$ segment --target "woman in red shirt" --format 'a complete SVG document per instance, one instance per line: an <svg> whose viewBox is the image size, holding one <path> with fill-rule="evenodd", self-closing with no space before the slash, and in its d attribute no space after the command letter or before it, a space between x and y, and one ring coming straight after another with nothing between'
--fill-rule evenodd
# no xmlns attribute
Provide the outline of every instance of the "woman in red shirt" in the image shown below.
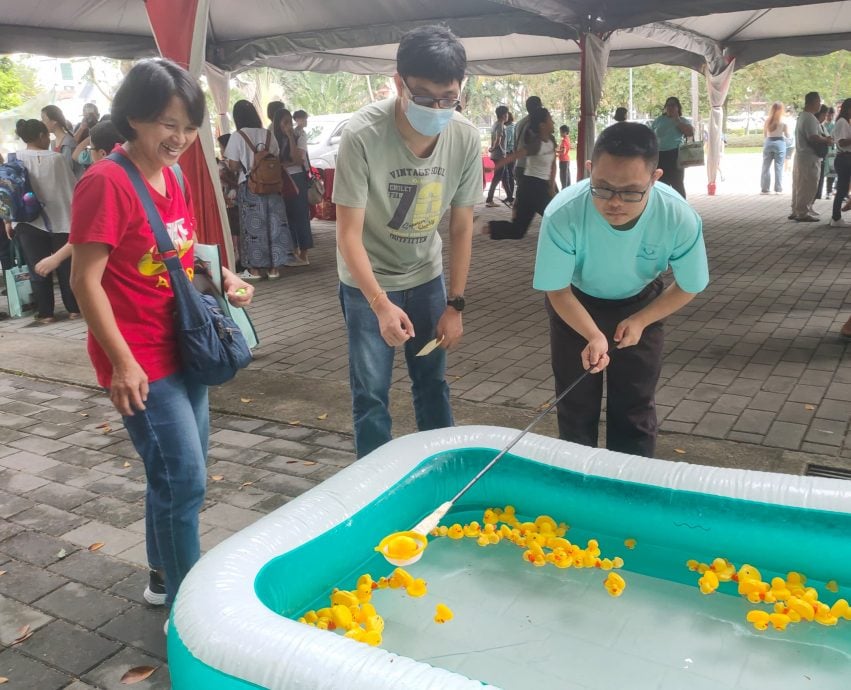
<svg viewBox="0 0 851 690"><path fill-rule="evenodd" d="M72 285L89 327L88 350L100 384L107 390L145 464L147 483L146 508L146 538L150 575L144 598L153 605L170 604L184 576L200 556L198 516L205 494L209 415L207 387L184 377L179 359L174 318L175 302L168 275L143 206L126 172L115 162L106 158L92 165L76 186L72 207L70 241L73 247ZM168 60L158 59L140 62L131 69L114 97L111 122L128 141L114 150L127 157L138 168L185 269L192 269L195 223L189 187L182 187L171 167L195 140L205 118L205 100L199 84L188 72ZM223 287L230 302L239 307L250 302L254 288L223 268Z"/></svg>

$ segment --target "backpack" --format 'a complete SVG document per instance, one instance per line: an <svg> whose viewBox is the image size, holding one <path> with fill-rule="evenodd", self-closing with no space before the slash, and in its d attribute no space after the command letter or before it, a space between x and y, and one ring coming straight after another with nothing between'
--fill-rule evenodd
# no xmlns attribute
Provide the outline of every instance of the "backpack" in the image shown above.
<svg viewBox="0 0 851 690"><path fill-rule="evenodd" d="M33 191L27 170L14 153L10 153L6 163L0 166L0 216L5 220L17 222L30 222L36 219L41 213L42 205L38 200Z"/></svg>
<svg viewBox="0 0 851 690"><path fill-rule="evenodd" d="M282 167L279 159L268 150L271 140L271 132L267 131L265 145L255 146L245 132L241 130L239 132L253 153L253 163L248 176L248 188L252 193L260 195L281 194L283 185Z"/></svg>

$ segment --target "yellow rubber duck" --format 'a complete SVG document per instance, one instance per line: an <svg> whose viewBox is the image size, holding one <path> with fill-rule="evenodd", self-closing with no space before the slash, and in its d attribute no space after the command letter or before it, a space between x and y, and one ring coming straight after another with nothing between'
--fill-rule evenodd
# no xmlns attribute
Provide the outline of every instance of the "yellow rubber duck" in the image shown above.
<svg viewBox="0 0 851 690"><path fill-rule="evenodd" d="M776 630L780 631L784 631L791 621L790 617L786 614L776 613L769 613L769 621Z"/></svg>
<svg viewBox="0 0 851 690"><path fill-rule="evenodd" d="M838 599L831 608L831 614L838 618L843 618L848 621L851 621L851 607L845 599Z"/></svg>
<svg viewBox="0 0 851 690"><path fill-rule="evenodd" d="M711 567L712 571L717 575L719 581L724 582L731 581L736 573L735 567L731 562L726 559L720 557L713 560Z"/></svg>
<svg viewBox="0 0 851 690"><path fill-rule="evenodd" d="M608 575L604 583L605 588L611 596L616 597L621 596L626 586L625 580L618 574L612 571Z"/></svg>
<svg viewBox="0 0 851 690"><path fill-rule="evenodd" d="M458 540L464 538L464 531L462 525L455 523L448 528L447 536L451 539Z"/></svg>
<svg viewBox="0 0 851 690"><path fill-rule="evenodd" d="M481 528L478 522L474 521L463 527L464 536L470 538L478 538L481 533Z"/></svg>
<svg viewBox="0 0 851 690"><path fill-rule="evenodd" d="M752 624L757 630L763 631L767 629L770 622L770 614L764 610L756 609L748 612L745 619Z"/></svg>
<svg viewBox="0 0 851 690"><path fill-rule="evenodd" d="M838 592L839 588L839 583L835 580L829 580L825 585L825 589L833 593Z"/></svg>
<svg viewBox="0 0 851 690"><path fill-rule="evenodd" d="M416 577L411 583L406 586L406 591L409 596L416 598L424 596L427 592L427 586L425 580Z"/></svg>
<svg viewBox="0 0 851 690"><path fill-rule="evenodd" d="M711 594L715 592L719 585L719 579L716 573L712 570L708 570L699 578L698 582L700 590L703 594Z"/></svg>
<svg viewBox="0 0 851 690"><path fill-rule="evenodd" d="M439 624L443 624L454 618L454 613L449 607L442 603L438 603L436 607L436 612L434 617L434 621Z"/></svg>
<svg viewBox="0 0 851 690"><path fill-rule="evenodd" d="M810 602L798 597L792 596L786 603L789 610L801 617L799 618L809 621L813 621L815 617L815 611L813 606Z"/></svg>
<svg viewBox="0 0 851 690"><path fill-rule="evenodd" d="M627 538L624 542L625 547L631 550L633 550L635 547L637 543L636 539L632 538Z"/></svg>

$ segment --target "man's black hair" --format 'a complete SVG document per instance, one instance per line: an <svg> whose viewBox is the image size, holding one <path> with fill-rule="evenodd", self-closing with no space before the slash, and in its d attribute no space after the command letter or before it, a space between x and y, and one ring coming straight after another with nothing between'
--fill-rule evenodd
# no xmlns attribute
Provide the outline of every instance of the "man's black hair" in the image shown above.
<svg viewBox="0 0 851 690"><path fill-rule="evenodd" d="M111 153L116 144L124 143L125 138L118 130L112 121L100 122L92 127L90 134L92 149L105 151L107 155Z"/></svg>
<svg viewBox="0 0 851 690"><path fill-rule="evenodd" d="M197 80L187 71L172 61L160 58L141 61L133 66L124 79L114 97L111 108L111 120L120 134L132 142L137 136L129 121L131 119L147 122L154 122L167 107L173 96L180 98L184 103L190 123L198 128L203 124L205 113L205 97Z"/></svg>
<svg viewBox="0 0 851 690"><path fill-rule="evenodd" d="M528 113L532 114L531 113L542 108L543 106L540 97L534 95L527 98L525 102L525 106Z"/></svg>
<svg viewBox="0 0 851 690"><path fill-rule="evenodd" d="M285 104L281 101L270 101L267 105L266 109L267 119L272 120L276 112L281 109L285 108Z"/></svg>
<svg viewBox="0 0 851 690"><path fill-rule="evenodd" d="M467 61L465 48L460 41L448 28L437 25L430 25L408 31L399 42L396 59L398 73L404 79L411 77L426 79L440 85L463 82L466 70Z"/></svg>
<svg viewBox="0 0 851 690"><path fill-rule="evenodd" d="M809 106L817 101L820 101L820 96L818 92L814 91L808 92L805 96L805 106Z"/></svg>
<svg viewBox="0 0 851 690"><path fill-rule="evenodd" d="M617 107L614 116L614 120L618 122L622 122L626 121L627 117L627 109L624 107Z"/></svg>
<svg viewBox="0 0 851 690"><path fill-rule="evenodd" d="M254 105L249 101L243 99L235 102L232 113L235 127L237 130L245 128L263 128L260 117Z"/></svg>
<svg viewBox="0 0 851 690"><path fill-rule="evenodd" d="M568 134L569 132L569 127L566 125L560 125L559 130L560 134Z"/></svg>
<svg viewBox="0 0 851 690"><path fill-rule="evenodd" d="M496 108L495 113L497 118L499 119L507 115L509 111L507 106L501 105Z"/></svg>
<svg viewBox="0 0 851 690"><path fill-rule="evenodd" d="M652 129L643 124L635 122L624 122L614 124L604 129L595 142L592 154L592 162L596 161L603 153L622 158L642 158L650 169L655 170L658 165L658 142L655 134Z"/></svg>
<svg viewBox="0 0 851 690"><path fill-rule="evenodd" d="M308 118L308 113L304 110L299 109L292 113L292 116L294 120L299 119L304 119Z"/></svg>

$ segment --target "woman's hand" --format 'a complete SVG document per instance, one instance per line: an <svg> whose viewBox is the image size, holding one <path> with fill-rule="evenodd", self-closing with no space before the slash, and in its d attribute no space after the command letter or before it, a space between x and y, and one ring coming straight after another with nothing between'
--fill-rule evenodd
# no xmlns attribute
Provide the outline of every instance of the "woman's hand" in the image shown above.
<svg viewBox="0 0 851 690"><path fill-rule="evenodd" d="M228 302L235 307L245 307L251 303L254 293L254 286L241 279L229 270L223 268L223 285Z"/></svg>
<svg viewBox="0 0 851 690"><path fill-rule="evenodd" d="M127 362L114 367L110 389L110 399L118 412L123 416L133 416L136 411L142 411L146 409L145 404L149 393L148 377L142 368L134 358Z"/></svg>
<svg viewBox="0 0 851 690"><path fill-rule="evenodd" d="M34 268L35 272L42 277L46 277L58 267L59 263L56 259L55 255L50 255L43 259L36 264Z"/></svg>

